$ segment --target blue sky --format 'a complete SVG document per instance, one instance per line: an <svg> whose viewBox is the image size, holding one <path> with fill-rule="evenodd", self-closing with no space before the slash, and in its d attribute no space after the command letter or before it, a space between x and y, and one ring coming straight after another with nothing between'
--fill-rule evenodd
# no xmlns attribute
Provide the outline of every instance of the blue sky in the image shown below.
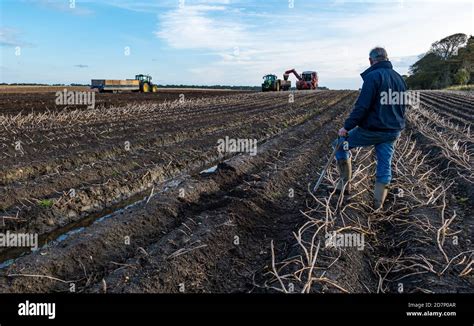
<svg viewBox="0 0 474 326"><path fill-rule="evenodd" d="M1 0L0 41L0 66L1 82L88 83L93 78L126 79L140 73L150 73L158 84L245 85L259 85L263 75L269 73L280 75L287 69L318 70L321 85L336 89L361 87L359 73L368 67L368 51L376 45L385 46L396 69L404 74L418 56L428 50L432 42L448 35L459 32L474 34L474 2L461 0L442 1L438 0L411 1L407 0L380 1L338 0L323 1L317 0L137 0L105 0L101 1L83 0Z"/></svg>

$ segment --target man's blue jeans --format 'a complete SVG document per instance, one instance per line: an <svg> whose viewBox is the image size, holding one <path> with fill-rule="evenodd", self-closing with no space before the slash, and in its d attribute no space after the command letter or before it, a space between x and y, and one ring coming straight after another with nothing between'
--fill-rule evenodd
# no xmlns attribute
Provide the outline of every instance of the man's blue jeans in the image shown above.
<svg viewBox="0 0 474 326"><path fill-rule="evenodd" d="M399 131L388 132L374 131L367 130L359 127L356 128L349 131L347 140L349 144L349 149L361 147L375 146L376 157L377 161L376 178L377 183L389 184L392 178L391 165L394 149L395 142L400 135ZM350 151L344 151L342 144L336 153L336 159L338 160L350 158ZM344 141L344 138L338 138L341 143ZM337 141L335 141L333 146L337 146Z"/></svg>

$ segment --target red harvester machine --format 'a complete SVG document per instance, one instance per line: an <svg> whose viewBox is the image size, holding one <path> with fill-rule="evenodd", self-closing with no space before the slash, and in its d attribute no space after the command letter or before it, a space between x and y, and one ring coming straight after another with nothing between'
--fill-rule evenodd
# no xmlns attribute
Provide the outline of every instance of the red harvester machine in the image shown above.
<svg viewBox="0 0 474 326"><path fill-rule="evenodd" d="M294 68L290 70L286 71L283 76L284 80L287 81L289 77L290 74L293 73L297 79L296 86L297 90L313 90L317 89L318 85L318 77L317 72L313 71L306 71L299 75Z"/></svg>

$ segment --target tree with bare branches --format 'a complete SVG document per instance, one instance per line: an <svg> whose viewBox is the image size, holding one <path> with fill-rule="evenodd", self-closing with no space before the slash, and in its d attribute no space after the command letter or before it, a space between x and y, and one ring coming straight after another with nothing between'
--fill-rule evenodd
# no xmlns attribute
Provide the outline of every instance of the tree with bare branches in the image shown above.
<svg viewBox="0 0 474 326"><path fill-rule="evenodd" d="M455 34L451 35L433 43L430 52L431 52L437 55L443 59L446 60L457 54L458 50L462 47L466 45L468 37L466 34L460 33Z"/></svg>

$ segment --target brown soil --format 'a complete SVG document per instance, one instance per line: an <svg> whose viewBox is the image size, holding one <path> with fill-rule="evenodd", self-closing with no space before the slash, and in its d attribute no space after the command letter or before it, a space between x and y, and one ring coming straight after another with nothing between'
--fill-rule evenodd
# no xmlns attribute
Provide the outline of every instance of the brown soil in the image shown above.
<svg viewBox="0 0 474 326"><path fill-rule="evenodd" d="M20 107L2 106L0 138L2 142L0 176L1 215L9 218L3 219L3 230L38 233L47 245L34 253L0 250L2 260L11 259L0 270L0 292L69 292L73 283L77 292L273 292L279 287L272 273L272 241L276 261L292 260L300 254L293 233L306 223L308 214L304 214L314 203L307 184L313 183L326 161L335 132L342 123L357 96L357 92L341 91L296 92L293 104L289 99L290 93L216 93L200 91L185 93L186 101L180 102L176 92L161 94L105 94L101 105L92 110L48 108L46 95L27 94ZM373 267L380 258L388 259L399 253L387 243L406 239L407 231L404 227L382 219L375 226L366 251L349 250L333 265L334 253L324 251L319 269L327 269L326 277L335 280L350 292L375 292L380 280ZM424 105L463 123L472 123L472 104L461 95L427 92L422 97ZM463 238L472 237L472 223L466 222L472 207L472 185L463 184L449 192L454 196L471 198L469 204L449 200L448 212L456 210L463 220L454 225L456 230L461 229ZM258 154L254 156L245 153L222 155L216 151L217 140L226 137L235 138L254 138L258 140ZM454 272L448 271L449 281L440 282L431 277L423 278L422 288L430 287L437 292L451 292L451 288L464 289L471 280L457 278ZM418 149L433 156L427 165L436 168L439 174L455 178L453 171L436 165L437 154L427 150L432 141L416 133L411 124L406 134L419 141ZM427 247L407 244L413 254L438 255L436 243ZM414 218L420 214L431 216L433 225L439 223L439 210L409 211L404 216ZM371 221L365 214L349 209L351 217L365 225ZM321 292L339 292L338 288L316 285L311 290ZM198 172L217 164L215 173L203 174ZM386 291L397 291L395 283L383 283ZM462 250L471 250L472 243L464 242ZM450 255L458 251L447 248ZM368 194L361 197L370 200ZM15 146L20 140L21 148Z"/></svg>

